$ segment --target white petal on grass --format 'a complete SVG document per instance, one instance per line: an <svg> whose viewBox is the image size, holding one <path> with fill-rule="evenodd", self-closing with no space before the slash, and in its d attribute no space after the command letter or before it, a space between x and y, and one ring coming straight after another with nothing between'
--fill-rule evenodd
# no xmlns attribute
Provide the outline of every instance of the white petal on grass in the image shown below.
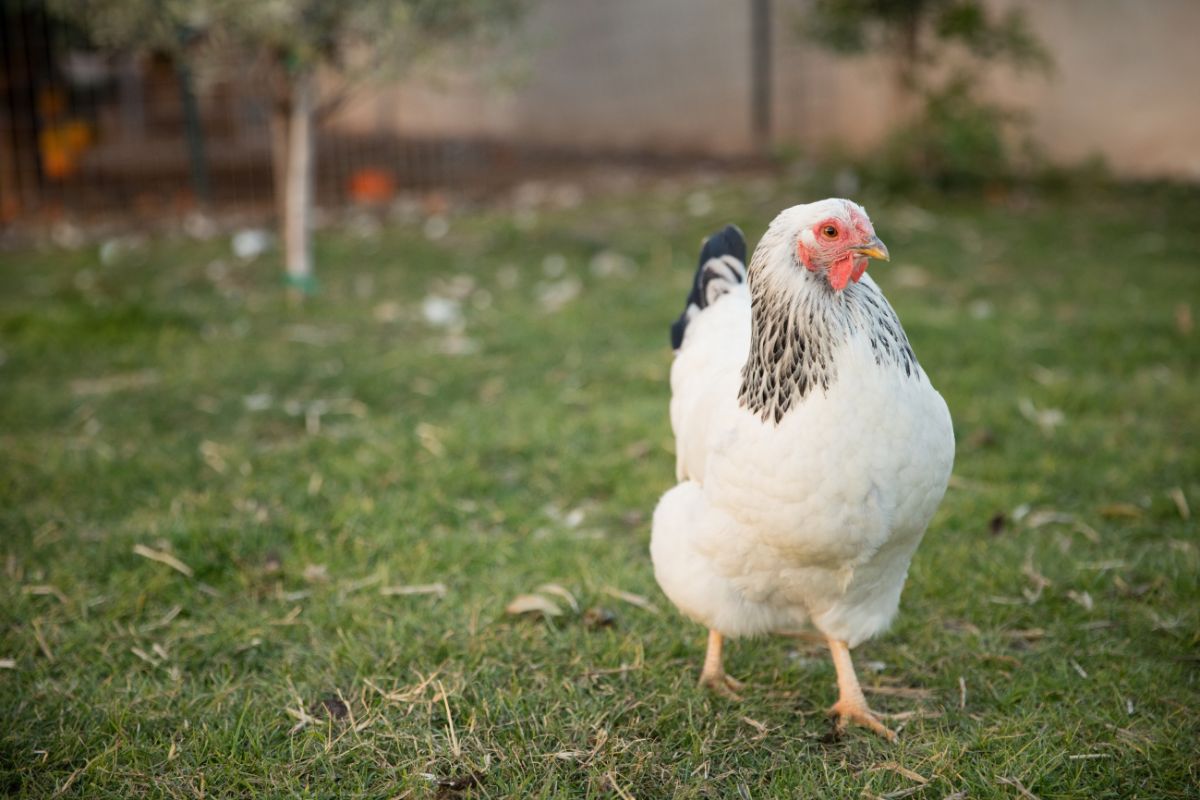
<svg viewBox="0 0 1200 800"><path fill-rule="evenodd" d="M268 231L261 229L246 229L236 232L231 239L231 248L235 256L244 261L250 261L261 255L271 248L273 244L273 237Z"/></svg>
<svg viewBox="0 0 1200 800"><path fill-rule="evenodd" d="M707 192L701 190L697 190L689 194L686 200L686 205L688 213L694 217L702 217L711 213L714 209L714 204L711 195Z"/></svg>
<svg viewBox="0 0 1200 800"><path fill-rule="evenodd" d="M1027 397L1023 397L1018 400L1018 409L1024 418L1040 427L1043 433L1050 434L1060 425L1065 422L1065 414L1061 410L1052 408L1039 409L1034 404L1032 400Z"/></svg>
<svg viewBox="0 0 1200 800"><path fill-rule="evenodd" d="M637 270L637 265L633 260L626 256L611 250L602 250L594 255L589 262L589 271L598 278L621 277L629 277L635 274Z"/></svg>
<svg viewBox="0 0 1200 800"><path fill-rule="evenodd" d="M568 264L566 257L559 253L551 253L544 257L542 263L542 271L545 276L549 278L560 278L566 271Z"/></svg>
<svg viewBox="0 0 1200 800"><path fill-rule="evenodd" d="M445 237L450 232L450 224L448 219L444 215L436 214L427 218L422 227L423 233L426 238L431 241L436 241Z"/></svg>
<svg viewBox="0 0 1200 800"><path fill-rule="evenodd" d="M539 284L536 289L537 301L544 311L551 313L558 312L578 297L582 291L583 286L578 278L569 276L558 281Z"/></svg>
<svg viewBox="0 0 1200 800"><path fill-rule="evenodd" d="M980 320L985 320L991 318L994 313L994 308L990 301L984 299L980 299L971 302L968 307L968 313L973 319Z"/></svg>
<svg viewBox="0 0 1200 800"><path fill-rule="evenodd" d="M452 298L435 295L429 295L422 302L422 315L426 322L434 327L451 328L460 327L464 322L460 302Z"/></svg>
<svg viewBox="0 0 1200 800"><path fill-rule="evenodd" d="M264 392L247 395L243 397L243 404L246 410L254 412L263 411L271 407L273 400L273 396L269 393Z"/></svg>

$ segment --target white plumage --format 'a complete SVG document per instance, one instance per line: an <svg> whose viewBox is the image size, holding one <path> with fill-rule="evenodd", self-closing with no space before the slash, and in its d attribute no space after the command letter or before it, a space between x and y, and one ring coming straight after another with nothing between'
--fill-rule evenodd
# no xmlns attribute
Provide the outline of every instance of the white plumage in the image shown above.
<svg viewBox="0 0 1200 800"><path fill-rule="evenodd" d="M657 582L683 613L712 631L703 681L719 689L733 685L719 666L721 638L795 632L810 623L831 642L843 695L833 713L891 735L867 710L845 650L886 629L896 612L910 560L946 488L955 451L951 421L945 403L917 363L895 314L865 270L866 256L887 257L863 209L847 200L829 200L786 210L776 218L755 251L745 282L737 270L718 270L715 261L702 262L692 303L679 324L683 334L671 372L671 420L677 443L677 485L662 497L654 514L651 550Z"/></svg>

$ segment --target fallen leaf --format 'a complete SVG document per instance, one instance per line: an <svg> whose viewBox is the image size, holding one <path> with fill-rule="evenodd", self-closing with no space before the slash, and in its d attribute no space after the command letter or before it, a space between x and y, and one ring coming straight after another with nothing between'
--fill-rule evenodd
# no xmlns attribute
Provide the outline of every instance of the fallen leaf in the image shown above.
<svg viewBox="0 0 1200 800"><path fill-rule="evenodd" d="M605 608L599 607L591 607L583 614L583 622L586 627L591 628L612 627L616 622L616 615L611 611Z"/></svg>
<svg viewBox="0 0 1200 800"><path fill-rule="evenodd" d="M560 616L563 612L553 601L541 595L531 594L522 594L513 599L505 608L506 613L514 615L529 614L539 614L549 617Z"/></svg>
<svg viewBox="0 0 1200 800"><path fill-rule="evenodd" d="M1099 513L1106 518L1113 519L1119 518L1134 519L1140 518L1143 514L1143 510L1129 503L1113 503L1104 506L1099 509Z"/></svg>
<svg viewBox="0 0 1200 800"><path fill-rule="evenodd" d="M313 715L323 712L331 719L337 720L347 717L349 713L349 709L345 702L338 697L333 695L329 695L312 704L308 710Z"/></svg>
<svg viewBox="0 0 1200 800"><path fill-rule="evenodd" d="M1177 331L1182 335L1186 336L1190 334L1194 328L1194 324L1192 312L1190 306L1185 303L1178 303L1175 309L1175 322Z"/></svg>

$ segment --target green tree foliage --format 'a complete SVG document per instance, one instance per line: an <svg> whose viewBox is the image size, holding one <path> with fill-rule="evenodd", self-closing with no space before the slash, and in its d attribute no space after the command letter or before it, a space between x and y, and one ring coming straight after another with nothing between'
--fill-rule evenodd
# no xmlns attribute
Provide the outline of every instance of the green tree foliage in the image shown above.
<svg viewBox="0 0 1200 800"><path fill-rule="evenodd" d="M886 143L881 156L882 172L893 184L915 174L940 185L972 185L1002 178L1012 172L1017 152L1013 145L1024 117L979 97L980 73L985 65L996 63L1048 73L1053 61L1019 7L996 13L985 0L815 0L803 23L804 32L813 40L835 52L852 57L877 52L893 56L898 91L909 100L914 112Z"/></svg>
<svg viewBox="0 0 1200 800"><path fill-rule="evenodd" d="M87 32L98 46L115 49L167 51L182 61L209 61L240 64L261 66L274 98L272 138L276 202L282 233L289 284L301 294L313 288L310 225L314 150L312 138L313 121L339 98L317 98L316 71L335 72L351 81L389 69L404 69L452 45L463 45L488 38L516 21L529 0L224 0L50 0L52 10Z"/></svg>

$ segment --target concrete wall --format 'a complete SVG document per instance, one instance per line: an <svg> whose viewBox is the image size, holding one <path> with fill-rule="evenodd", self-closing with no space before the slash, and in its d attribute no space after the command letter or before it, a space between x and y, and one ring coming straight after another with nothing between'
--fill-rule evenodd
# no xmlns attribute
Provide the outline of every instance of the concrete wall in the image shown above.
<svg viewBox="0 0 1200 800"><path fill-rule="evenodd" d="M410 133L492 135L551 145L739 154L753 150L750 117L750 0L542 0L505 64L518 80L505 82L487 72L489 61L462 65L441 80L417 79L367 93L346 108L336 125L366 131L383 127ZM1022 6L1054 56L1057 70L1050 78L1015 75L1000 68L989 74L989 89L997 98L1029 111L1036 140L1055 159L1071 162L1099 153L1118 173L1134 176L1171 175L1200 181L1200 44L1200 0L992 0L999 7ZM839 60L794 33L806 0L774 0L774 141L816 151L833 147L858 153L876 144L903 115L888 59Z"/></svg>

